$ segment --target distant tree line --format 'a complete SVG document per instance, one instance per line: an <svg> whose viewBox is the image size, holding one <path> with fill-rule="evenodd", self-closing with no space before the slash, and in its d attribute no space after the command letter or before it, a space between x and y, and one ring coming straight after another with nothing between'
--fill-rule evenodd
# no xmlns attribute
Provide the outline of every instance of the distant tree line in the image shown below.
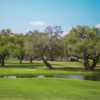
<svg viewBox="0 0 100 100"><path fill-rule="evenodd" d="M5 64L5 59L10 56L13 57L17 57L15 58L19 59L20 65L24 59L29 60L31 64L33 62L31 61L35 59L42 60L46 66L50 69L51 69L55 68L47 61L49 60L53 61L54 60L62 60L79 61L80 58L82 61L86 70L94 70L98 61L99 61L100 53L100 29L92 27L86 26L79 26L73 27L70 31L70 32L63 36L62 35L63 32L61 26L49 26L43 31L45 32L34 31L30 31L25 34L21 34L13 33L12 32L10 29L4 29L0 31L0 60L1 66L4 66Z"/></svg>

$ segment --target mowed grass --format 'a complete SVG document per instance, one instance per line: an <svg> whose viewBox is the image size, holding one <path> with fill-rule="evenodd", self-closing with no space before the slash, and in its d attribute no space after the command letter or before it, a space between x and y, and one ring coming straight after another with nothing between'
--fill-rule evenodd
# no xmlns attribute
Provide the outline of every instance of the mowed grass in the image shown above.
<svg viewBox="0 0 100 100"><path fill-rule="evenodd" d="M100 81L90 81L74 79L55 78L17 78L13 79L9 78L0 78L0 100L99 100L100 96ZM33 61L33 63L31 65L28 61L24 61L23 64L19 64L18 61L19 60L10 60L6 61L6 66L0 68L0 75L11 75L26 74L30 74L35 75L39 74L46 75L65 74L76 74L89 75L96 74L100 75L100 71L98 66L98 69L95 71L87 71L83 70L82 63L78 62L56 62L58 61L49 62L57 69L51 70L47 69L45 65L41 62L43 61Z"/></svg>
<svg viewBox="0 0 100 100"><path fill-rule="evenodd" d="M56 69L50 70L46 67L42 61L33 61L31 65L29 62L30 61L23 61L23 63L21 64L18 63L20 62L16 59L9 59L6 61L6 65L4 67L0 67L0 75L12 75L23 74L27 74L38 75L36 74L48 75L63 74L78 74L87 75L96 74L100 75L100 66L97 67L97 70L93 71L85 71L83 66L81 62L70 62L60 61L62 62L56 61L49 61L50 64L52 64L52 66Z"/></svg>
<svg viewBox="0 0 100 100"><path fill-rule="evenodd" d="M19 67L24 68L46 68L44 63L41 61L32 60L34 61L31 63L28 61L23 60L23 63L21 64L19 64L19 61L17 59L13 58L14 59L10 58L12 59L8 59L7 58L5 67L9 68L10 67L14 67L21 68ZM73 68L77 68L75 67L80 68L84 67L83 66L81 62L74 62L60 61L49 61L50 64L52 64L52 66L56 68L60 68L64 67L67 68L65 67Z"/></svg>
<svg viewBox="0 0 100 100"><path fill-rule="evenodd" d="M41 69L27 69L23 68L25 69L21 68L0 68L0 76L5 75L34 75L32 76L41 75L49 76L60 75L84 75L88 76L91 75L89 76L94 75L100 75L100 71L69 71L59 70L55 70Z"/></svg>
<svg viewBox="0 0 100 100"><path fill-rule="evenodd" d="M0 79L0 100L99 100L100 96L100 82L88 81L77 80L65 79L57 79L47 78L41 79L33 78L23 79L20 78L16 79Z"/></svg>
<svg viewBox="0 0 100 100"><path fill-rule="evenodd" d="M6 75L11 74L34 74L32 75L41 74L47 75L60 74L67 74L71 73L69 74L73 73L77 73L72 71L66 71L66 69L62 69L63 68L67 68L67 69L69 68L73 68L75 69L80 68L81 64L78 62L66 62L62 61L64 62L54 61L49 61L50 65L51 63L54 68L59 68L54 70L49 70L44 64L42 61L33 61L31 65L29 62L30 61L23 61L23 63L21 64L19 64L18 60L14 59L9 59L6 61L6 65L5 66L0 68L0 75L6 74L4 75L8 74ZM81 72L76 72L78 73L79 73ZM60 67L61 69L59 69Z"/></svg>
<svg viewBox="0 0 100 100"><path fill-rule="evenodd" d="M5 66L7 68L37 68L42 69L47 68L43 62L41 61L39 61L33 60L31 64L29 61L22 60L24 61L22 62L24 63L20 64L18 59L12 58L11 59L7 59L5 63L6 63ZM84 69L83 64L82 62L77 62L63 61L47 61L55 68L63 68L69 70L73 70L74 69L75 70ZM96 69L100 69L100 63L98 64L97 65Z"/></svg>
<svg viewBox="0 0 100 100"><path fill-rule="evenodd" d="M14 63L15 62L9 63L7 62L5 65L6 68L10 68L8 67L12 68L10 67L14 68L12 67L17 68L46 68L45 64L41 61L33 61L33 63L30 63L26 61L22 61L24 62L22 64L16 63L18 62ZM79 68L82 68L83 67L82 63L76 62L61 62L51 61L53 62L49 61L50 65L51 63L53 67L56 68L64 68L62 67L67 68L65 67L73 68L77 68L75 67Z"/></svg>

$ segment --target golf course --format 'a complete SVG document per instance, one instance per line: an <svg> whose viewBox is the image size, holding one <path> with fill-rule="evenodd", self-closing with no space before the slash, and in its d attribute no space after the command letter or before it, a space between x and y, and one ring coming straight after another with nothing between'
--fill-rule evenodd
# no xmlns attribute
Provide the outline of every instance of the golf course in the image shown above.
<svg viewBox="0 0 100 100"><path fill-rule="evenodd" d="M0 0L0 100L100 100L100 0Z"/></svg>
<svg viewBox="0 0 100 100"><path fill-rule="evenodd" d="M43 61L33 61L32 64L30 64L26 61L23 62L23 64L18 64L18 60L12 61L13 60L8 60L6 63L5 67L1 67L0 70L0 100L95 100L98 98L100 98L100 81L91 79L92 80L79 79L74 77L70 78L59 77L52 77L55 75L83 75L92 76L97 74L100 75L100 69L99 64L95 71L85 71L83 68L81 63L75 62L58 62L54 61L50 62L56 69L50 70L46 68L42 62ZM9 76L20 76L18 77L3 77L8 75ZM46 76L44 77L36 77L39 75ZM60 69L61 67L66 69ZM26 77L21 77L24 76ZM100 77L99 78L100 80Z"/></svg>

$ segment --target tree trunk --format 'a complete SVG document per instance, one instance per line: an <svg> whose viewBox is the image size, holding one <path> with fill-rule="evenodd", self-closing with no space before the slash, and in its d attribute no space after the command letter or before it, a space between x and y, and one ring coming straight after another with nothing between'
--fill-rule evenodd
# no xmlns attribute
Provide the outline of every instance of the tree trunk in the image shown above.
<svg viewBox="0 0 100 100"><path fill-rule="evenodd" d="M91 58L92 62L92 64L89 63L89 56L86 48L84 49L83 58L85 70L94 70L94 68L95 68L97 63L99 59L100 54L97 55L95 50L94 53Z"/></svg>
<svg viewBox="0 0 100 100"><path fill-rule="evenodd" d="M89 63L87 50L85 47L83 54L83 59L85 70L89 70Z"/></svg>
<svg viewBox="0 0 100 100"><path fill-rule="evenodd" d="M32 56L30 56L30 63L32 63Z"/></svg>
<svg viewBox="0 0 100 100"><path fill-rule="evenodd" d="M1 57L1 66L5 66L5 57Z"/></svg>
<svg viewBox="0 0 100 100"><path fill-rule="evenodd" d="M47 59L43 56L42 55L42 59L47 68L52 69L53 69L53 68L50 63L48 63Z"/></svg>
<svg viewBox="0 0 100 100"><path fill-rule="evenodd" d="M22 64L22 60L21 58L19 63Z"/></svg>
<svg viewBox="0 0 100 100"><path fill-rule="evenodd" d="M19 56L19 63L22 64L23 58L23 56Z"/></svg>
<svg viewBox="0 0 100 100"><path fill-rule="evenodd" d="M94 56L92 60L92 64L90 68L91 70L95 70L93 69L95 68L97 63L99 59L99 55L95 56Z"/></svg>

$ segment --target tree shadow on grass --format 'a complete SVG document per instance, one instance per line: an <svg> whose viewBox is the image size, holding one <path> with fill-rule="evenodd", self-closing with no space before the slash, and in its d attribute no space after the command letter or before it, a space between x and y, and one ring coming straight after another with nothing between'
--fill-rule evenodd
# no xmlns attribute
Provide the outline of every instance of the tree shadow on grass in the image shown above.
<svg viewBox="0 0 100 100"><path fill-rule="evenodd" d="M57 67L53 69L55 70L59 70L72 71L87 71L83 68L85 67ZM98 72L96 71L100 72L100 68L97 68L92 71L96 72L94 71ZM86 70L89 71L91 70Z"/></svg>
<svg viewBox="0 0 100 100"><path fill-rule="evenodd" d="M54 68L54 70L58 70L71 71L83 71L85 69L81 68L78 68L74 67L76 68L70 67L61 67L57 68Z"/></svg>
<svg viewBox="0 0 100 100"><path fill-rule="evenodd" d="M6 64L4 67L0 66L2 68L29 68L40 69L38 68L42 69L40 68L47 69L47 68L44 64L39 62L37 62L33 63L35 62L31 63L24 63L20 64L16 63ZM63 66L59 67L61 66L57 67L58 66L55 67L56 64L53 64L53 69L51 70L57 70L70 71L87 71L83 68L85 67L64 67ZM94 71L95 72L100 72L100 66L98 65ZM49 70L49 69L48 68L48 70Z"/></svg>
<svg viewBox="0 0 100 100"><path fill-rule="evenodd" d="M1 67L6 68L39 68L44 66L44 64L38 63L31 63L33 64L28 63L24 63L20 64L16 63L11 63L13 64L5 64L5 66L3 67L4 66L0 66Z"/></svg>

